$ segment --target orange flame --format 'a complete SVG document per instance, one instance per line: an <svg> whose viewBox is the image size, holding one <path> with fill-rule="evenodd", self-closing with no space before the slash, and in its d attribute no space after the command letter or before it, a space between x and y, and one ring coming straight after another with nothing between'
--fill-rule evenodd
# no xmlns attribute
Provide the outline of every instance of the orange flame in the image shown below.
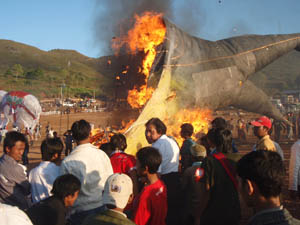
<svg viewBox="0 0 300 225"><path fill-rule="evenodd" d="M180 111L179 111L175 116L170 119L165 121L165 123L167 127L167 133L175 138L179 145L181 146L184 140L180 135L180 126L184 123L189 123L193 125L194 129L194 133L192 139L197 140L202 133L206 134L208 130L210 125L210 121L212 120L212 114L210 110L204 109L206 110L197 109L187 110L189 109L184 109Z"/></svg>
<svg viewBox="0 0 300 225"><path fill-rule="evenodd" d="M166 28L163 22L162 18L162 14L151 12L146 12L141 16L135 15L136 22L133 28L128 33L126 37L122 38L117 38L113 39L112 47L118 52L120 48L126 43L129 49L129 53L134 54L138 51L142 51L145 53L145 57L143 61L142 72L145 76L145 84L138 89L135 85L134 89L129 91L127 99L132 108L141 108L147 101L151 97L154 90L153 88L147 86L147 80L149 76L152 65L156 55L156 47L162 43L163 43L166 31Z"/></svg>

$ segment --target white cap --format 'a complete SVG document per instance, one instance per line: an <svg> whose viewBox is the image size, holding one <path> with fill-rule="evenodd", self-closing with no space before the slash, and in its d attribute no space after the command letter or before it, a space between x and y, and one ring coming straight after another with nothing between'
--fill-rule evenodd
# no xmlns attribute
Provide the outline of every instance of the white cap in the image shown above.
<svg viewBox="0 0 300 225"><path fill-rule="evenodd" d="M126 206L128 202L130 196L133 192L133 184L131 179L128 175L119 173L116 173L110 176L109 176L105 184L103 196L102 195L104 204L108 204L116 206L117 208L124 209Z"/></svg>

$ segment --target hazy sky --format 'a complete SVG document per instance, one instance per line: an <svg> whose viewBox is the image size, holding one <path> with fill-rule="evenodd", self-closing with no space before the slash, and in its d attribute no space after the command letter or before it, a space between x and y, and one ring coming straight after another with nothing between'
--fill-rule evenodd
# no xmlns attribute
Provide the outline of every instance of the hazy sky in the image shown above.
<svg viewBox="0 0 300 225"><path fill-rule="evenodd" d="M95 32L98 23L105 23L106 18L98 14L105 12L106 7L111 9L114 7L118 8L120 0L52 0L48 1L38 0L0 0L0 39L8 39L34 46L43 50L60 49L73 49L85 55L92 57L98 57L106 54L103 47L107 43L95 36L104 34L113 36L109 29ZM167 0L174 3L169 7L172 12L172 16L171 20L180 26L187 29L195 35L208 40L216 40L238 35L249 34L300 33L300 0ZM197 27L191 30L187 21L192 13L195 16L193 21ZM131 0L122 0L122 4L127 2L131 2ZM122 18L122 14L119 13L118 18ZM151 5L151 0L147 0Z"/></svg>

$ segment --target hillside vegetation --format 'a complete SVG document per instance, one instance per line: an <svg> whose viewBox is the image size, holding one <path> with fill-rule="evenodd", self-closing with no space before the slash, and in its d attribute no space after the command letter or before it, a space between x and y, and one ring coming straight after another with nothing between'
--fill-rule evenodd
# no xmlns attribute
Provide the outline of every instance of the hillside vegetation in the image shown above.
<svg viewBox="0 0 300 225"><path fill-rule="evenodd" d="M8 91L15 90L20 90L29 92L41 98L48 97L59 97L62 89L64 96L94 96L94 92L97 97L108 98L113 98L115 88L113 88L117 71L122 71L125 64L121 63L121 59L110 56L106 56L99 58L91 58L83 55L73 50L63 50L57 49L46 52L31 46L8 40L0 40L0 90L4 90ZM287 89L295 89L300 88L300 53L293 50L292 52L274 62L259 72L251 76L251 80L268 94L271 95ZM109 59L113 61L114 69L110 68L108 64Z"/></svg>

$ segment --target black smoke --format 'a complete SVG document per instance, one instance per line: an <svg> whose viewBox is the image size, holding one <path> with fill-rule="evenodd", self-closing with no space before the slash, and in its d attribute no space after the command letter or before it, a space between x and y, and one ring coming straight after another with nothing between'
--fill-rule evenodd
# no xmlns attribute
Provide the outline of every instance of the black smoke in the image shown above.
<svg viewBox="0 0 300 225"><path fill-rule="evenodd" d="M201 24L203 24L205 20L204 10L201 10L201 0L128 0L95 0L95 13L94 34L96 46L99 48L99 55L109 55L113 53L111 47L111 41L113 37L120 37L120 35L125 35L132 26L134 22L134 15L136 14L140 15L146 11L152 11L160 13L175 23L185 31L195 35L199 33L201 28Z"/></svg>

